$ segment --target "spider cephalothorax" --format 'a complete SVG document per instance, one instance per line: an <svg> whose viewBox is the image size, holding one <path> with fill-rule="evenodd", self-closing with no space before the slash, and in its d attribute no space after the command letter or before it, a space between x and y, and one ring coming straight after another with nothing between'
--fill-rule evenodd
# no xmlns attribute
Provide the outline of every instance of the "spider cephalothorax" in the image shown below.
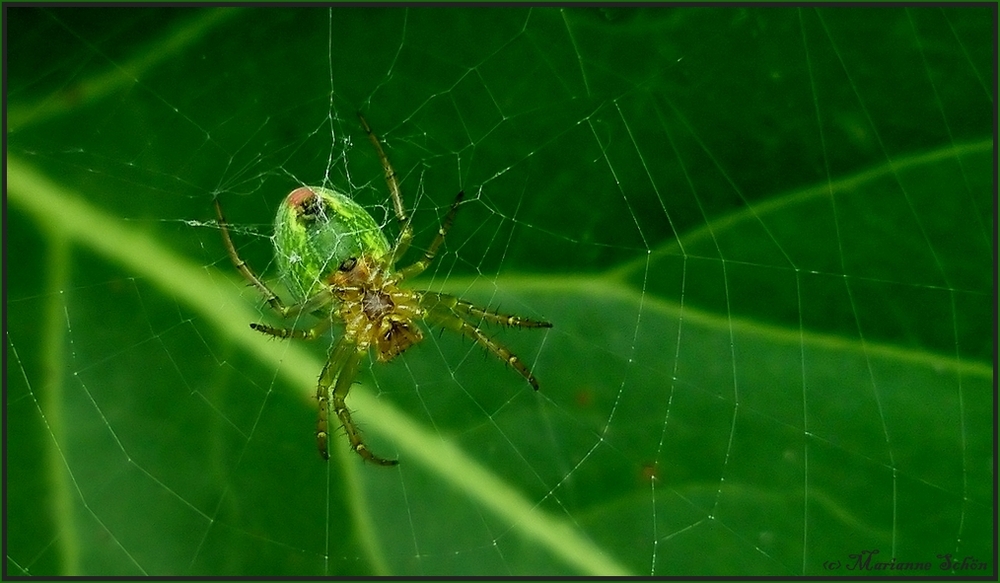
<svg viewBox="0 0 1000 583"><path fill-rule="evenodd" d="M339 302L340 317L345 323L345 336L351 337L362 351L372 345L376 348L375 356L379 361L387 362L424 338L423 334L413 322L424 317L425 311L412 291L401 289L391 277L367 256L345 260L328 279Z"/></svg>
<svg viewBox="0 0 1000 583"><path fill-rule="evenodd" d="M263 294L269 305L284 318L311 314L320 320L310 329L280 328L253 322L251 328L279 338L314 339L338 322L344 331L334 343L319 378L316 396L319 408L316 436L320 455L328 459L328 407L330 402L354 450L365 459L381 465L394 465L398 462L373 455L367 448L344 403L363 356L373 348L377 361L388 362L424 338L417 321L459 332L510 365L537 390L539 385L527 367L508 349L484 334L479 327L483 322L513 327L548 328L550 323L484 310L450 295L406 288L399 284L425 270L443 242L464 195L459 192L433 242L419 261L401 269L395 267L408 248L413 234L399 191L398 180L376 136L361 116L362 124L379 156L401 231L393 246L366 209L341 192L325 187L303 186L292 191L279 206L275 219L274 245L279 273L295 303L288 307L239 258L217 199L214 204L227 251L238 271Z"/></svg>

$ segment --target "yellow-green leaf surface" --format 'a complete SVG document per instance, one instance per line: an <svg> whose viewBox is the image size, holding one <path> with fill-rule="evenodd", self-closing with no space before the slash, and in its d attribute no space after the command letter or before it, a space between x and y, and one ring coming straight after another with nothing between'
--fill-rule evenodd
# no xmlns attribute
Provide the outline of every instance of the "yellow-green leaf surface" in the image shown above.
<svg viewBox="0 0 1000 583"><path fill-rule="evenodd" d="M979 8L184 8L7 8L6 297L6 573L10 575L173 576L258 575L988 575L994 573L993 208L993 5ZM313 343L270 340L248 323L309 326L313 321L282 322L230 263L210 203L219 197L241 257L280 293L270 242L272 216L284 195L301 184L326 185L350 193L395 240L398 228L378 158L355 115L361 110L382 139L414 219L413 261L428 247L458 190L467 194L435 264L409 285L454 294L486 307L554 323L546 330L491 329L539 378L537 393L511 368L464 338L436 330L390 364L366 361L347 401L372 451L401 463L390 469L366 465L338 431L327 463L315 451L315 382L339 328Z"/></svg>

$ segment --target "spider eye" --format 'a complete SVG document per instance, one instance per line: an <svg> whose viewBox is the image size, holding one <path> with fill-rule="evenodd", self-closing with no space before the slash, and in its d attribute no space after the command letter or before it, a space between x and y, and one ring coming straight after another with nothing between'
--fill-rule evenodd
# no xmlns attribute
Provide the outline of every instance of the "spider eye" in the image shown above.
<svg viewBox="0 0 1000 583"><path fill-rule="evenodd" d="M357 259L352 257L347 259L341 263L338 269L343 272L348 272L354 269L357 263Z"/></svg>

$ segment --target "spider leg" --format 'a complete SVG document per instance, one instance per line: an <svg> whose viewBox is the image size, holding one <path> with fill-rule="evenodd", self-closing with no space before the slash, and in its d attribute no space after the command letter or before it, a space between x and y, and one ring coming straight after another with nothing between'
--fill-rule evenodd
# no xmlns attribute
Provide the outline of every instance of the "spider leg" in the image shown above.
<svg viewBox="0 0 1000 583"><path fill-rule="evenodd" d="M334 323L328 318L324 318L320 323L310 329L303 330L292 328L281 328L259 323L251 323L249 327L262 333L284 339L294 339L313 340L327 330ZM298 317L304 314L310 314L329 304L334 301L335 297L328 288L327 288L304 301L285 308L284 318Z"/></svg>
<svg viewBox="0 0 1000 583"><path fill-rule="evenodd" d="M545 321L538 321L514 315L487 310L448 294L429 292L422 292L422 303L432 309L437 306L444 307L459 313L463 313L481 321L512 327L525 328L552 328L552 323Z"/></svg>
<svg viewBox="0 0 1000 583"><path fill-rule="evenodd" d="M263 294L268 304L283 318L311 313L333 301L334 297L329 290L325 289L301 302L290 306L285 306L278 296L256 276L246 263L239 256L231 239L227 222L222 213L217 197L213 202L226 249L235 267L247 280ZM250 324L253 328L269 334L283 338L305 338L298 334L271 333L281 331L266 325Z"/></svg>
<svg viewBox="0 0 1000 583"><path fill-rule="evenodd" d="M519 358L507 348L484 334L481 330L464 319L458 312L442 304L438 304L428 308L427 318L429 322L460 333L474 341L501 360L510 365L527 380L532 387L537 391L539 386L537 381L529 369L521 362ZM445 294L428 294L428 296L436 296Z"/></svg>
<svg viewBox="0 0 1000 583"><path fill-rule="evenodd" d="M316 436L318 448L323 459L329 459L328 444L329 438L328 407L332 402L333 410L342 424L351 444L351 448L366 460L381 466L392 466L397 464L398 460L386 460L370 452L363 442L360 431L354 423L345 402L346 397L357 374L359 364L366 351L359 350L357 344L342 336L332 349L319 378L316 397L319 407Z"/></svg>
<svg viewBox="0 0 1000 583"><path fill-rule="evenodd" d="M227 222L224 218L218 198L214 198L213 202L226 249L235 267L245 278L263 294L268 304L284 318L290 312L275 293L255 275L246 263L239 256L231 239Z"/></svg>
<svg viewBox="0 0 1000 583"><path fill-rule="evenodd" d="M400 278L404 279L415 276L424 271L429 266L445 238L447 233L452 225L460 204L464 197L464 191L460 191L453 202L450 209L438 231L437 235L421 260L411 265L400 270Z"/></svg>
<svg viewBox="0 0 1000 583"><path fill-rule="evenodd" d="M383 168L386 182L392 199L396 216L400 225L400 235L393 249L393 262L402 257L410 245L412 238L412 227L404 205L402 199L397 175L384 151L378 138L368 124L363 114L359 111L358 115L362 125L371 142L376 150Z"/></svg>
<svg viewBox="0 0 1000 583"><path fill-rule="evenodd" d="M250 327L255 330L264 334L282 339L290 339L313 340L330 328L333 322L331 318L325 318L315 326L309 329L281 328L273 327L269 325L258 323L251 323Z"/></svg>

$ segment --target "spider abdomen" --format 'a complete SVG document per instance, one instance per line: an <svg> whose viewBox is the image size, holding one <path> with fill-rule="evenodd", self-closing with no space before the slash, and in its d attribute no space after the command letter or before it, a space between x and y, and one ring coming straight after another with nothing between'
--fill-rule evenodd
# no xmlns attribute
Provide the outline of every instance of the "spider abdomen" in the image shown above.
<svg viewBox="0 0 1000 583"><path fill-rule="evenodd" d="M363 207L341 192L332 189L314 186L303 186L292 191L279 206L275 219L274 239L276 252L276 262L283 281L297 302L304 300L321 291L328 273L350 258L365 255L377 261L389 256L390 244L377 223Z"/></svg>

